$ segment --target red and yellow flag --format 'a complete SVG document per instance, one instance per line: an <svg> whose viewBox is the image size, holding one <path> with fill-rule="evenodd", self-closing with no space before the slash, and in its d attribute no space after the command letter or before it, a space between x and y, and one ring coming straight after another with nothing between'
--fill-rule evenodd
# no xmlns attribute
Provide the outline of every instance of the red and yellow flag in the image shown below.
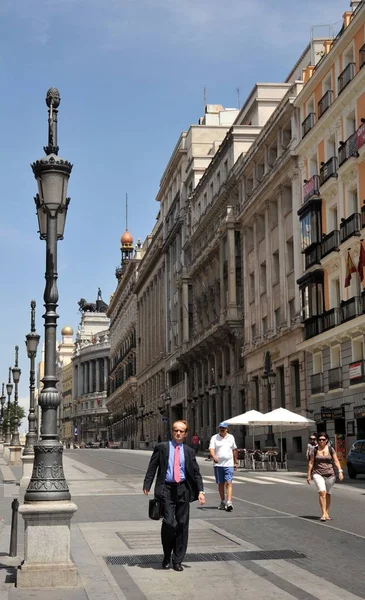
<svg viewBox="0 0 365 600"><path fill-rule="evenodd" d="M360 278L360 280L362 283L364 278L365 260L365 250L362 241L360 243L360 252L359 257L358 270Z"/></svg>
<svg viewBox="0 0 365 600"><path fill-rule="evenodd" d="M351 286L350 285L352 274L357 272L357 270L354 264L350 254L349 250L348 253L346 261L346 270L345 283L345 287Z"/></svg>

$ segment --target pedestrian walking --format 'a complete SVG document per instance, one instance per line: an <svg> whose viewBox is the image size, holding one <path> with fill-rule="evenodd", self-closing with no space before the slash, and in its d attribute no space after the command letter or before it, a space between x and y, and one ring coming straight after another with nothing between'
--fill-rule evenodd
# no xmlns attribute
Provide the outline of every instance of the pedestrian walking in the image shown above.
<svg viewBox="0 0 365 600"><path fill-rule="evenodd" d="M192 446L194 450L196 456L198 453L200 443L200 439L197 433L194 433L193 437L192 438Z"/></svg>
<svg viewBox="0 0 365 600"><path fill-rule="evenodd" d="M317 447L317 437L316 433L314 433L310 435L309 441L307 445L306 456L307 461L309 461L315 447Z"/></svg>
<svg viewBox="0 0 365 600"><path fill-rule="evenodd" d="M323 432L318 435L318 447L313 449L308 465L307 479L307 483L311 484L311 475L313 475L313 480L317 488L319 495L319 502L321 510L321 515L320 520L323 521L331 520L329 513L331 502L331 494L333 486L336 480L336 476L334 466L335 466L339 474L339 480L343 481L343 471L333 446L328 445L329 438L327 433Z"/></svg>
<svg viewBox="0 0 365 600"><path fill-rule="evenodd" d="M210 455L213 461L215 477L219 492L221 501L218 510L225 510L230 513L233 509L232 500L232 483L234 472L238 465L237 458L237 447L234 436L228 433L228 426L227 422L221 422L218 427L219 433L212 436L209 446Z"/></svg>
<svg viewBox="0 0 365 600"><path fill-rule="evenodd" d="M157 475L154 493L155 497L161 501L163 518L161 532L161 537L164 555L162 568L166 570L171 567L171 559L175 571L183 571L182 563L186 554L188 539L190 502L198 500L202 506L205 502L205 497L203 483L199 468L193 449L183 444L187 434L188 427L186 421L175 421L172 427L172 440L160 443L156 445L152 454L143 485L143 493L148 495L157 470Z"/></svg>

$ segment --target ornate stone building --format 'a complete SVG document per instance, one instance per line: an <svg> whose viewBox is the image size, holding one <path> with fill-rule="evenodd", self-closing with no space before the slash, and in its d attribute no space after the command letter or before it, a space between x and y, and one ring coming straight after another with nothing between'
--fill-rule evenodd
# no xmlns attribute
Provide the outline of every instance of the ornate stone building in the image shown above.
<svg viewBox="0 0 365 600"><path fill-rule="evenodd" d="M134 290L137 301L137 367L138 389L138 410L137 414L138 430L138 438L143 447L147 443L157 442L159 434L164 439L169 428L168 413L165 409L165 343L166 337L165 322L165 263L162 251L162 221L159 215L154 229L144 242L142 250L143 257L138 266L137 278Z"/></svg>
<svg viewBox="0 0 365 600"><path fill-rule="evenodd" d="M108 326L110 321L105 313L91 312L84 312L82 316L76 337L75 348L72 360L73 364L73 409L72 413L73 427L73 441L78 444L83 443L96 443L98 439L106 440L110 438L109 415L106 405L107 388L109 369L109 355L110 347Z"/></svg>
<svg viewBox="0 0 365 600"><path fill-rule="evenodd" d="M112 419L112 440L116 442L122 442L123 447L135 447L138 440L138 427L137 423L138 409L136 368L136 338L137 316L137 301L134 288L137 280L137 271L141 256L140 242L138 241L135 252L133 246L133 239L130 233L126 230L121 239L121 265L116 269L117 287L111 299L107 314L110 318L110 369L108 387L107 407Z"/></svg>

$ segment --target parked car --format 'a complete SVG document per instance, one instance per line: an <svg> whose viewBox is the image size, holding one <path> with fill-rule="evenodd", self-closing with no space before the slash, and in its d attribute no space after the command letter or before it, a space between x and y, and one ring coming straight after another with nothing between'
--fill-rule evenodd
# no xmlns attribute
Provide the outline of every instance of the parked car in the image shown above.
<svg viewBox="0 0 365 600"><path fill-rule="evenodd" d="M352 445L347 457L347 464L348 474L351 479L355 479L358 474L365 474L365 440L358 440Z"/></svg>

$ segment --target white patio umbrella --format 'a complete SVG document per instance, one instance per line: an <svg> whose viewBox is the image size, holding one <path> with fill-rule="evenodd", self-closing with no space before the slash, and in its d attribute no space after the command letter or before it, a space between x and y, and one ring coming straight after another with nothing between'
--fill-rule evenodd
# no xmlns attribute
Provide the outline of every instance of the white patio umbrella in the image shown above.
<svg viewBox="0 0 365 600"><path fill-rule="evenodd" d="M258 411L254 410L250 410L240 415L225 420L230 425L250 425L253 427L252 436L253 450L254 448L254 431L255 425L265 425L266 423L265 415Z"/></svg>
<svg viewBox="0 0 365 600"><path fill-rule="evenodd" d="M308 427L313 424L315 424L315 420L309 419L282 407L280 407L269 412L263 415L264 419L266 425L280 425L281 447L281 462L283 462L283 450L282 429L283 425L286 426Z"/></svg>

